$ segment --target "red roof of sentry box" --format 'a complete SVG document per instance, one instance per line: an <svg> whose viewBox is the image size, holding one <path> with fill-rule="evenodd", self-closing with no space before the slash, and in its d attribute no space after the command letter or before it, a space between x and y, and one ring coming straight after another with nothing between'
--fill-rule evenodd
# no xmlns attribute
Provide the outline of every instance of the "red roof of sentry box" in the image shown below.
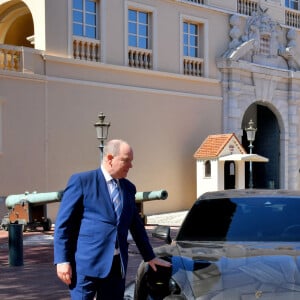
<svg viewBox="0 0 300 300"><path fill-rule="evenodd" d="M194 158L198 159L207 158L213 158L218 157L224 148L232 138L235 139L235 143L238 147L241 152L242 153L246 153L246 152L233 132L229 134L223 134L209 135L204 141L194 154Z"/></svg>

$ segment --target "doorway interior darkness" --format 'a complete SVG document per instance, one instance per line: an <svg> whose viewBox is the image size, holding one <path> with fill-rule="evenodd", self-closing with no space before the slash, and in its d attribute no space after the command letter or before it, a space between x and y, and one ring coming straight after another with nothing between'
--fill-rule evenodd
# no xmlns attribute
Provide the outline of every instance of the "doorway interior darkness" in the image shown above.
<svg viewBox="0 0 300 300"><path fill-rule="evenodd" d="M252 162L253 178L253 184L254 188L280 188L280 131L278 121L275 115L268 107L257 104L252 104L245 113L243 123L247 125L242 128L248 127L248 123L251 119L255 122L255 126L257 129L254 144L253 153L259 154L268 158L270 162L264 163ZM249 144L245 130L243 130L242 145L249 154ZM245 168L245 187L249 189L249 163L246 163Z"/></svg>
<svg viewBox="0 0 300 300"><path fill-rule="evenodd" d="M235 162L233 161L225 161L224 168L224 189L235 189L236 187L235 183L236 179Z"/></svg>

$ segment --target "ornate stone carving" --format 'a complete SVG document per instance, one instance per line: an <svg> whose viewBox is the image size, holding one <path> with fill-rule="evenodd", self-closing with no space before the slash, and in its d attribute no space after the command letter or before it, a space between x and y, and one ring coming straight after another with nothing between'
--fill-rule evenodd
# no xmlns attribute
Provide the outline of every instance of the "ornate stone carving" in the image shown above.
<svg viewBox="0 0 300 300"><path fill-rule="evenodd" d="M283 69L300 70L300 60L298 54L297 54L296 33L294 29L290 29L282 28L279 23L275 22L267 13L267 9L263 10L260 6L258 11L253 13L244 23L243 21L243 17L236 15L232 15L230 19L230 24L231 28L229 33L231 40L229 44L228 50L224 53L223 57L235 60L244 60L262 65L264 65Z"/></svg>

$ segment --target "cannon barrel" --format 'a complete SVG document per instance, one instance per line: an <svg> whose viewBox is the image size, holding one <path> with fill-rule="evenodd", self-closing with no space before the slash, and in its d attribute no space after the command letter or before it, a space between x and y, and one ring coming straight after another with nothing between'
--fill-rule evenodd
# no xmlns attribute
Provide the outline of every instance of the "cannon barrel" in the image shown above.
<svg viewBox="0 0 300 300"><path fill-rule="evenodd" d="M8 215L3 218L1 222L1 227L7 230L9 224L19 223L24 225L24 230L28 227L35 228L42 225L45 231L50 230L52 224L51 219L47 218L47 203L60 202L63 196L63 191L59 191L57 192L48 192L42 193L32 192L34 193L25 192L24 194L10 195L5 199L5 204L9 211ZM165 190L160 190L156 191L138 192L135 195L135 200L138 211L145 224L146 218L143 211L143 204L145 201L160 200L165 200L168 196L168 192Z"/></svg>
<svg viewBox="0 0 300 300"><path fill-rule="evenodd" d="M32 205L37 205L51 203L56 202L60 202L63 195L63 191L54 192L36 193L37 192L12 195L7 196L5 203L6 207L11 209L17 204L21 203L26 201ZM138 192L135 194L135 198L136 202L140 202L156 200L165 200L168 196L168 192L165 190L159 190L155 191L150 191Z"/></svg>
<svg viewBox="0 0 300 300"><path fill-rule="evenodd" d="M44 204L61 201L62 195L63 195L63 191L59 191L57 192L36 193L36 192L31 193L27 193L27 192L23 194L11 195L7 196L5 203L6 207L11 209L12 208L17 204L21 203L26 201L32 205L37 205Z"/></svg>
<svg viewBox="0 0 300 300"><path fill-rule="evenodd" d="M155 191L139 192L138 191L135 195L135 198L136 202L140 202L156 200L163 200L167 199L168 195L168 192L165 190L159 190Z"/></svg>

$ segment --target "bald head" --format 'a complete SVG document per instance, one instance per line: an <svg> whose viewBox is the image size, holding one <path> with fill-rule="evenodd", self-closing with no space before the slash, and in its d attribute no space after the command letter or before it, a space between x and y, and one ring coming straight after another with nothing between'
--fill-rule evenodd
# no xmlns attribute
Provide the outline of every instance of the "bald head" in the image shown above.
<svg viewBox="0 0 300 300"><path fill-rule="evenodd" d="M125 144L124 143L128 145L128 143L122 140L115 139L113 140L108 141L104 147L103 151L103 155L106 156L107 154L111 154L115 156L119 154L120 150L120 148L121 144Z"/></svg>
<svg viewBox="0 0 300 300"><path fill-rule="evenodd" d="M118 179L126 177L130 168L132 168L133 151L130 145L126 142L122 140L109 140L105 146L103 152L103 166L110 175L114 178Z"/></svg>

